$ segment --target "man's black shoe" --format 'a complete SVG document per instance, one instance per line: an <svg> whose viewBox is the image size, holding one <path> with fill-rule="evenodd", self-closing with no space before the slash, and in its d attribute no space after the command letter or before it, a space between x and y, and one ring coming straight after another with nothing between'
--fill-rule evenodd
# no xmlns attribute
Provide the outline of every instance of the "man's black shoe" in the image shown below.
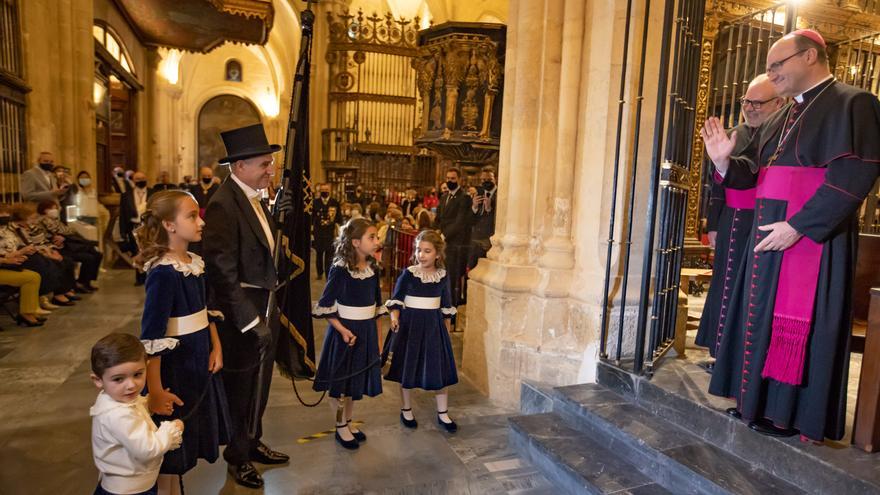
<svg viewBox="0 0 880 495"><path fill-rule="evenodd" d="M765 419L761 419L749 423L749 428L764 435L776 437L790 437L798 434L798 430L791 428L778 428L769 421Z"/></svg>
<svg viewBox="0 0 880 495"><path fill-rule="evenodd" d="M737 409L736 407L732 407L725 410L725 413L730 416L736 419L741 419L741 414Z"/></svg>
<svg viewBox="0 0 880 495"><path fill-rule="evenodd" d="M228 471L229 473L237 484L250 488L263 488L264 482L260 474L250 462L246 462L238 465L228 464Z"/></svg>
<svg viewBox="0 0 880 495"><path fill-rule="evenodd" d="M260 441L256 450L251 453L251 461L263 464L283 464L289 462L289 456L280 452L274 451L261 442Z"/></svg>

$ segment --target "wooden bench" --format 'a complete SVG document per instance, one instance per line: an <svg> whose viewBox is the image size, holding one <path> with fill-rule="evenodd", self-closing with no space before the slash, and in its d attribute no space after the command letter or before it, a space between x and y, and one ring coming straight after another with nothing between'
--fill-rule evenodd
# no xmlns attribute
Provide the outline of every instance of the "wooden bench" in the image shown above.
<svg viewBox="0 0 880 495"><path fill-rule="evenodd" d="M853 444L867 452L875 452L880 450L880 288L872 288L871 293L871 301L868 317L864 351L861 369L852 440Z"/></svg>

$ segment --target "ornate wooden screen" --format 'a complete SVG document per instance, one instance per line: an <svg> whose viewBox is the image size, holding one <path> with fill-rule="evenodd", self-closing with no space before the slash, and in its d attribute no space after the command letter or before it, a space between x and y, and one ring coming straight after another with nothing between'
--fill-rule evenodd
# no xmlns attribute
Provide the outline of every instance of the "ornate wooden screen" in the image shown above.
<svg viewBox="0 0 880 495"><path fill-rule="evenodd" d="M24 81L19 10L18 0L0 0L0 25L3 33L0 39L0 170L0 201L7 203L19 200L19 174L27 168L26 103L25 95L30 90Z"/></svg>

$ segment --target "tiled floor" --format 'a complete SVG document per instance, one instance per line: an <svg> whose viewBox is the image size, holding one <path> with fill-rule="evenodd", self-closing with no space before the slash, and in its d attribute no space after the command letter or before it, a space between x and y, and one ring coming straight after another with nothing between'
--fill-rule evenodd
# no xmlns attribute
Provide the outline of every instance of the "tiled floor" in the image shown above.
<svg viewBox="0 0 880 495"><path fill-rule="evenodd" d="M507 446L507 417L516 411L499 408L463 381L451 390L450 408L461 429L455 436L440 431L434 422L432 395L417 394L414 408L421 425L417 431L405 430L398 422L399 401L396 386L388 382L383 396L362 401L354 414L369 438L360 450L350 453L335 444L332 435L300 444L297 439L332 428L333 422L329 405L307 408L298 403L288 382L276 374L264 423L266 444L292 455L290 465L260 469L266 477L266 494L512 494L555 493L553 486L529 464L515 455ZM89 410L97 391L88 379L90 346L101 336L112 331L138 332L144 292L133 286L130 271L112 271L102 275L103 289L73 308L58 310L47 326L36 329L17 328L6 318L0 318L0 337L0 494L89 494L98 478L91 459ZM188 494L219 494L258 493L235 485L227 478L225 462L203 463L184 477ZM305 401L313 401L317 396L303 383ZM324 327L318 323L315 335L320 342ZM455 338L456 353L460 356L461 338ZM316 281L313 290L319 293L322 283Z"/></svg>

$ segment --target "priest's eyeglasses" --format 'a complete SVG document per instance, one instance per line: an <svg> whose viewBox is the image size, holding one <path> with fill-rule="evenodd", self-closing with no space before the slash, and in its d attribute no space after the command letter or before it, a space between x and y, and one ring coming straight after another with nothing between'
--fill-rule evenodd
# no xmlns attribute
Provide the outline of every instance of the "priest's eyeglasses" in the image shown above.
<svg viewBox="0 0 880 495"><path fill-rule="evenodd" d="M760 110L762 106L777 99L779 97L775 97L765 100L753 100L747 99L744 97L740 99L742 107L745 108L748 106L755 110Z"/></svg>
<svg viewBox="0 0 880 495"><path fill-rule="evenodd" d="M778 61L772 63L766 66L766 73L775 73L782 68L785 63L794 57L808 50L809 48L803 49L798 51L791 55Z"/></svg>

